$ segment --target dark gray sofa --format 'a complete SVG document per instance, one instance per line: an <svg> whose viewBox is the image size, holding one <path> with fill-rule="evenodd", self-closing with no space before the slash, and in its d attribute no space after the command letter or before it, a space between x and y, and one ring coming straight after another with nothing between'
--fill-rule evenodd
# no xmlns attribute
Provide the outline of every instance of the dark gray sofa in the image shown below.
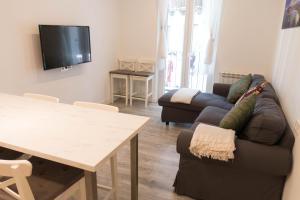
<svg viewBox="0 0 300 200"><path fill-rule="evenodd" d="M243 130L237 134L235 157L233 161L225 162L204 158L200 159L191 154L189 150L189 146L196 126L200 123L204 123L217 126L225 115L233 105L225 102L230 86L231 85L215 84L214 89L214 94L199 94L199 96L193 99L194 106L198 108L194 110L186 105L179 106L164 102L168 97L161 98L160 104L164 106L162 116L162 121L189 122L193 123L191 129L182 132L179 136L177 142L177 151L180 155L180 159L179 168L174 185L176 194L189 196L195 199L208 200L280 200L281 198L286 177L290 173L292 166L292 150L294 143L294 136L289 126L286 121L277 96L271 84L268 84L264 91L257 97L257 101L253 115ZM264 76L254 75L252 82L251 87L256 85L264 80ZM184 114L187 118L180 117L176 118L175 113L180 115Z"/></svg>
<svg viewBox="0 0 300 200"><path fill-rule="evenodd" d="M221 108L229 110L233 107L233 104L229 103L226 99L228 93L231 85L225 84L215 83L213 89L213 94L209 93L200 93L193 98L191 104L189 105L178 103L173 103L170 101L172 96L178 90L173 90L169 92L164 95L158 100L158 104L163 107L162 113L161 114L161 118L162 122L190 123L194 122L204 108L208 106L212 106ZM271 84L267 84L267 85L263 92L259 96L259 98L273 98L277 102L279 102L278 98ZM254 86L261 82L261 81L265 80L264 76L260 75L253 75L252 83L250 87Z"/></svg>

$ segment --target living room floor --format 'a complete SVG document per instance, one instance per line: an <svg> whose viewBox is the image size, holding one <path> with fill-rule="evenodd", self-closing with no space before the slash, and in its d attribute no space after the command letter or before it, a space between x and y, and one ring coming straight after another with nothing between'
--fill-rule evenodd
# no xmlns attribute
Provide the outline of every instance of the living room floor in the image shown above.
<svg viewBox="0 0 300 200"><path fill-rule="evenodd" d="M174 193L173 183L178 169L179 155L176 151L176 141L179 134L182 129L189 128L189 125L177 124L172 124L168 127L163 123L160 120L161 107L156 104L150 104L146 109L143 102L134 102L134 106L125 107L123 101L117 102L113 105L120 107L120 112L151 117L151 119L142 130L139 135L139 199L144 200L189 200L190 198L179 196ZM118 192L120 200L130 200L130 159L129 144L118 153L119 192ZM107 185L111 185L110 170L109 162L98 170L98 180L100 184ZM100 189L99 194L101 200L107 192Z"/></svg>

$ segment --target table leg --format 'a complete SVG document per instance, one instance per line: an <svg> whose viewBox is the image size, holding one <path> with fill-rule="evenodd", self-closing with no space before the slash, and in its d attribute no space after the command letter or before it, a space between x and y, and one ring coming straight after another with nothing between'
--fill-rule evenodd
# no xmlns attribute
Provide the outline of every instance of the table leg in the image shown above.
<svg viewBox="0 0 300 200"><path fill-rule="evenodd" d="M131 75L130 77L130 87L129 85L130 89L129 95L130 97L129 96L130 99L130 106L132 106L132 102L133 90L133 79Z"/></svg>
<svg viewBox="0 0 300 200"><path fill-rule="evenodd" d="M131 150L130 148L131 154L131 200L138 200L138 135L136 135L131 141Z"/></svg>
<svg viewBox="0 0 300 200"><path fill-rule="evenodd" d="M85 171L85 178L86 194L86 200L96 200L98 199L97 195L98 197L97 188L97 179L96 172L93 172Z"/></svg>

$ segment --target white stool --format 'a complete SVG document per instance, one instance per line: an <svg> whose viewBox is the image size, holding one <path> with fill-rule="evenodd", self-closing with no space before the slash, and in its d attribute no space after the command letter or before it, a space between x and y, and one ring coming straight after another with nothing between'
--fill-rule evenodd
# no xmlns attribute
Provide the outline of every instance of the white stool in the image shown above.
<svg viewBox="0 0 300 200"><path fill-rule="evenodd" d="M134 74L130 74L130 104L132 107L132 101L133 99L138 100L145 101L145 107L149 106L148 105L149 98L153 95L153 87L150 91L148 86L152 86L152 82L154 77L154 70L155 62L151 60L143 59L139 59L135 66L135 70ZM144 97L140 97L136 96L137 92L133 91L134 86L134 82L138 82L137 81L141 82L145 82Z"/></svg>
<svg viewBox="0 0 300 200"><path fill-rule="evenodd" d="M154 74L149 72L135 72L135 75L130 75L130 106L132 106L132 101L134 100L132 99L137 100L145 101L145 107L149 106L148 105L149 99L153 94L152 90L153 89L149 90L149 86L152 85L152 81L154 76ZM140 97L136 96L137 92L135 91L133 91L135 81L140 81L145 82L144 97Z"/></svg>
<svg viewBox="0 0 300 200"><path fill-rule="evenodd" d="M123 71L121 70L110 71L111 94L111 103L114 103L114 98L116 97L120 98L124 98L125 100L125 104L127 107L128 103L129 96L128 92L129 76L125 74L121 74L117 72ZM115 79L121 80L125 81L125 91L121 91L117 93L115 91L114 87L114 83Z"/></svg>
<svg viewBox="0 0 300 200"><path fill-rule="evenodd" d="M114 103L114 97L123 98L125 99L125 103L126 107L128 105L129 95L128 93L129 89L128 87L129 83L129 76L128 74L134 71L137 61L138 60L132 59L120 59L118 60L119 64L119 70L114 70L110 72L111 93L111 103ZM120 91L119 93L115 93L114 88L114 80L117 79L125 81L125 91Z"/></svg>

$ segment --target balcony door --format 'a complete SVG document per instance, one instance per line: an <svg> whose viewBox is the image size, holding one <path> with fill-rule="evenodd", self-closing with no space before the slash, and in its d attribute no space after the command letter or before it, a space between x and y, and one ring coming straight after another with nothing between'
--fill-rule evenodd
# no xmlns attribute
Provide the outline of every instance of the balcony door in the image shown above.
<svg viewBox="0 0 300 200"><path fill-rule="evenodd" d="M222 9L217 10L215 4L221 3L221 0L169 0L168 15L168 30L167 34L168 42L168 51L165 82L165 89L166 91L183 87L195 88L203 91L207 91L207 84L211 62L209 63L208 53L213 55L213 52L208 52L210 46L215 44L210 43L213 39L212 32L216 29L212 25L211 21L212 12L219 11ZM222 8L220 4L218 8Z"/></svg>

